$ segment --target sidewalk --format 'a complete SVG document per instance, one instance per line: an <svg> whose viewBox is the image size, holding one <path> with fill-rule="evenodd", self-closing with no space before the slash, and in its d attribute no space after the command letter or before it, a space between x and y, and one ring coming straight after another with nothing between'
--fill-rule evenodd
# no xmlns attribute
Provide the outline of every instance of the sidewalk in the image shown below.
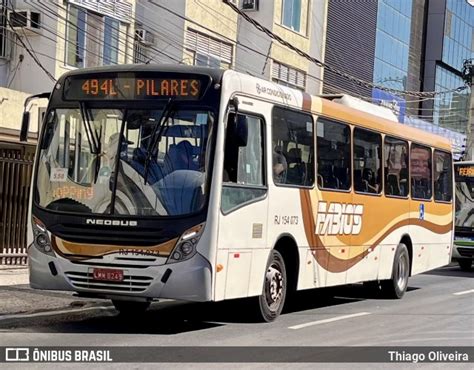
<svg viewBox="0 0 474 370"><path fill-rule="evenodd" d="M104 301L99 301L73 296L73 292L51 291L36 290L29 287L29 274L27 266L0 265L0 322L2 322L2 317L18 314L24 314L62 310L72 310L84 307L89 307L101 304L103 305Z"/></svg>
<svg viewBox="0 0 474 370"><path fill-rule="evenodd" d="M28 266L1 265L0 266L0 287L3 286L20 285L29 284Z"/></svg>

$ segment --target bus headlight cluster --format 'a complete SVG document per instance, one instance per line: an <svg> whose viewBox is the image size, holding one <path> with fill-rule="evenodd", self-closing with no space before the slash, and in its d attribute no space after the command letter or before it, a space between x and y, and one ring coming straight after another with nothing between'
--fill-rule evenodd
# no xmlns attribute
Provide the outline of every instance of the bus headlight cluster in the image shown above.
<svg viewBox="0 0 474 370"><path fill-rule="evenodd" d="M204 223L192 228L184 232L173 251L168 259L167 263L174 263L183 261L192 258L196 253L196 247L204 229Z"/></svg>
<svg viewBox="0 0 474 370"><path fill-rule="evenodd" d="M54 252L53 252L50 239L47 232L46 228L42 222L35 218L33 218L32 223L34 239L34 244L39 251L48 255L54 256Z"/></svg>

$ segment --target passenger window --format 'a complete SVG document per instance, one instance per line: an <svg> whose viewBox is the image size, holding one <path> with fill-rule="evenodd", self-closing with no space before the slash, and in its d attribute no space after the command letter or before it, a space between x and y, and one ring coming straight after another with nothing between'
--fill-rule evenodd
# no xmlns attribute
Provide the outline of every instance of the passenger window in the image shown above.
<svg viewBox="0 0 474 370"><path fill-rule="evenodd" d="M434 194L435 200L440 201L445 201L449 202L452 198L452 161L451 154L435 150L434 153Z"/></svg>
<svg viewBox="0 0 474 370"><path fill-rule="evenodd" d="M426 147L415 144L412 144L411 148L410 161L411 184L412 198L425 199L431 199L432 193L432 166L431 149Z"/></svg>
<svg viewBox="0 0 474 370"><path fill-rule="evenodd" d="M325 119L318 119L317 124L317 144L318 174L317 179L319 188L342 190L349 190L351 186L351 137L350 126Z"/></svg>
<svg viewBox="0 0 474 370"><path fill-rule="evenodd" d="M234 114L230 114L227 126L224 157L223 189L222 193L221 206L224 213L228 212L242 204L250 202L255 199L263 196L266 192L266 187L264 165L264 153L263 136L264 128L263 121L259 118L238 114L236 118Z"/></svg>
<svg viewBox="0 0 474 370"><path fill-rule="evenodd" d="M384 146L385 174L384 182L385 194L391 196L398 196L407 197L409 192L408 152L408 142L387 136L385 137Z"/></svg>
<svg viewBox="0 0 474 370"><path fill-rule="evenodd" d="M381 182L382 172L381 164L382 152L381 153L382 142L381 135L373 132L357 128L354 131L354 162L353 166L354 170L354 189L359 192L380 194L382 181Z"/></svg>
<svg viewBox="0 0 474 370"><path fill-rule="evenodd" d="M272 167L273 177L275 184L285 184L301 186L312 186L314 183L314 138L313 119L310 115L276 107L273 110L272 118L273 122L272 127Z"/></svg>

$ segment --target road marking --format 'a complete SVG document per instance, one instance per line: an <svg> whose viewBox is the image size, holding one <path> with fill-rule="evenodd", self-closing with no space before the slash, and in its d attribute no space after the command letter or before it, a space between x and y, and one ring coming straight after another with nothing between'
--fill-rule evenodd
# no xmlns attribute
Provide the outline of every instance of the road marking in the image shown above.
<svg viewBox="0 0 474 370"><path fill-rule="evenodd" d="M12 319L19 319L39 317L52 316L63 314L83 312L98 310L102 311L103 310L110 310L115 308L112 306L94 306L96 307L91 307L75 309L65 310L51 311L34 313L30 314L18 314L4 315L0 316L0 321Z"/></svg>
<svg viewBox="0 0 474 370"><path fill-rule="evenodd" d="M361 312L359 313L351 314L347 315L339 316L328 319L320 320L302 324L289 327L289 329L294 329L294 330L303 328L311 326L323 324L336 321L362 316L368 315L371 313L367 312Z"/></svg>
<svg viewBox="0 0 474 370"><path fill-rule="evenodd" d="M474 293L474 289L469 290L465 291L464 291L453 293L453 295L462 295L472 293Z"/></svg>

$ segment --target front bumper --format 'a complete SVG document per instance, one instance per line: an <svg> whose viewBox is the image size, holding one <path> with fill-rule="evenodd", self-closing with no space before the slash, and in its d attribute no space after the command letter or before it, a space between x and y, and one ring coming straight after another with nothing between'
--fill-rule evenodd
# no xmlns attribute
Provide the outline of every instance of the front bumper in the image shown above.
<svg viewBox="0 0 474 370"><path fill-rule="evenodd" d="M467 259L474 260L474 241L468 240L455 240L453 250L452 259L454 260Z"/></svg>
<svg viewBox="0 0 474 370"><path fill-rule="evenodd" d="M39 251L33 244L28 249L30 281L31 287L35 289L75 291L84 295L111 298L141 298L145 299L160 298L165 298L190 301L208 301L212 299L212 284L211 265L203 256L198 253L188 260L172 264L154 265L146 267L129 265L125 267L119 267L112 265L94 265L94 262L86 261L79 263L73 262L60 256L49 256ZM113 282L95 281L92 276L93 267L116 269L118 268L124 271L124 281L119 283Z"/></svg>

